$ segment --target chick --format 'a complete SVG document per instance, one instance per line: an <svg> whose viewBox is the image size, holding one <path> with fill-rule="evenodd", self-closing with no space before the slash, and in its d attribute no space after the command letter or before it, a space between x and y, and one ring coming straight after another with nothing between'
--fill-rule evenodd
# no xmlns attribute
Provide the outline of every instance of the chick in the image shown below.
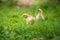
<svg viewBox="0 0 60 40"><path fill-rule="evenodd" d="M40 8L38 11L38 14L36 16L36 20L44 20L43 12Z"/></svg>
<svg viewBox="0 0 60 40"><path fill-rule="evenodd" d="M34 24L35 18L32 16L26 13L25 13L21 16L26 19L26 23L29 24Z"/></svg>

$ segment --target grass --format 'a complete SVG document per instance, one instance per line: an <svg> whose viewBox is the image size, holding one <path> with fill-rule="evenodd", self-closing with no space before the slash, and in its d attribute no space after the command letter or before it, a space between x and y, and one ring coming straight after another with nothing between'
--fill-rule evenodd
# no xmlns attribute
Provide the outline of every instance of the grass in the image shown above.
<svg viewBox="0 0 60 40"><path fill-rule="evenodd" d="M57 6L46 7L44 6L40 7L42 6L35 6L37 7L34 6L29 8L25 8L21 9L23 8L9 7L5 5L1 5L0 10L0 40L33 40L33 38L38 38L36 37L41 38L42 36L43 39L41 40L59 40L60 36L60 30L59 32L60 28L60 6L59 5ZM27 25L25 19L24 19L21 17L23 13L28 13L33 16L36 16L37 12L37 11L39 8L43 9L44 13L43 12L45 19L46 20L42 21L40 20L35 22L33 25Z"/></svg>

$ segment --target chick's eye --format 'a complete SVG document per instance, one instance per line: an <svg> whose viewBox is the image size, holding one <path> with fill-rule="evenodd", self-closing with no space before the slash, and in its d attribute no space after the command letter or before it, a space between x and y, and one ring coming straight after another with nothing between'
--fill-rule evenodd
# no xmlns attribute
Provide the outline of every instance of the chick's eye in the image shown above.
<svg viewBox="0 0 60 40"><path fill-rule="evenodd" d="M28 16L25 15L22 17L26 18Z"/></svg>

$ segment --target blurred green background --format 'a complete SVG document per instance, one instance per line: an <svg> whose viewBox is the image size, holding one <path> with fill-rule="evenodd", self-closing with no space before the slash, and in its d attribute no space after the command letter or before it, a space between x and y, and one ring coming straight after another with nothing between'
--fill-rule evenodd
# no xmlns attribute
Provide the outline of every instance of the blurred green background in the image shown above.
<svg viewBox="0 0 60 40"><path fill-rule="evenodd" d="M32 1L33 4L32 5L26 4L28 5L20 4L22 3L18 0L17 1L15 0L0 0L0 40L60 40L60 0L34 0L34 4ZM38 9L42 9L43 10L43 14L45 18L45 20L43 21L40 20L35 22L33 25L29 25L29 23L27 26L25 19L24 19L20 16L24 13L28 13L33 16L36 16L37 12ZM24 7L21 7L22 6Z"/></svg>

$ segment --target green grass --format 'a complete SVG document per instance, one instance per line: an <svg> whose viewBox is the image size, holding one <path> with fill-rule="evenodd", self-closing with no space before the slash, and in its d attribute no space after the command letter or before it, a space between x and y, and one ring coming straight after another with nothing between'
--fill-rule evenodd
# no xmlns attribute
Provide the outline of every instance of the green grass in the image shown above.
<svg viewBox="0 0 60 40"><path fill-rule="evenodd" d="M49 7L41 6L43 7L38 6L34 6L29 8L22 8L24 9L20 8L21 9L14 7L10 7L3 5L1 5L0 8L0 40L32 40L34 38L40 37L39 38L41 37L45 39L43 40L50 40L52 37L52 40L59 40L60 36L60 6L53 6ZM27 25L25 19L24 19L21 17L23 13L28 13L33 16L36 16L37 12L37 11L39 8L43 9L44 13L43 12L45 19L46 20L42 21L40 20L35 22L33 25Z"/></svg>

